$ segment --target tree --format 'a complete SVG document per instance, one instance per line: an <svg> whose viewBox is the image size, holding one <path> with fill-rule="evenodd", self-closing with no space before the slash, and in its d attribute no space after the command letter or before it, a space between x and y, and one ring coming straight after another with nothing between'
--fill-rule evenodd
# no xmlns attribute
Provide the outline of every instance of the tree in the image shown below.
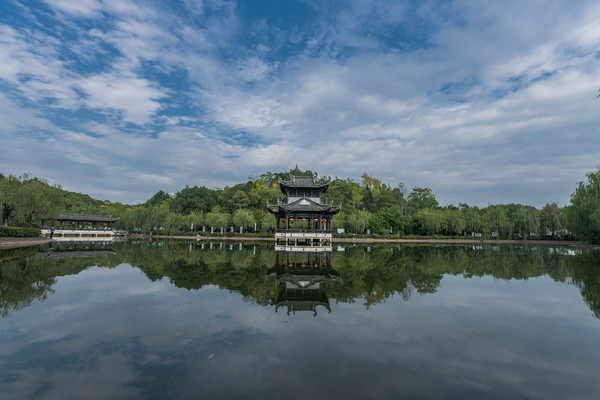
<svg viewBox="0 0 600 400"><path fill-rule="evenodd" d="M173 213L169 213L166 218L164 224L164 228L169 232L174 233L183 232L189 230L190 225L188 223L186 217L180 214Z"/></svg>
<svg viewBox="0 0 600 400"><path fill-rule="evenodd" d="M277 202L277 199L284 197L279 188L279 184L276 182L269 185L265 179L262 178L258 178L252 181L252 188L250 189L249 196L250 203L253 207L264 211L266 207L267 202L272 203Z"/></svg>
<svg viewBox="0 0 600 400"><path fill-rule="evenodd" d="M466 222L463 214L458 210L444 210L443 214L446 227L446 230L449 235L460 235L464 231L466 226Z"/></svg>
<svg viewBox="0 0 600 400"><path fill-rule="evenodd" d="M234 212L233 217L233 221L234 225L238 227L242 227L246 229L253 227L255 220L254 216L252 214L251 210L245 209L239 209Z"/></svg>
<svg viewBox="0 0 600 400"><path fill-rule="evenodd" d="M532 207L524 206L519 204L514 206L514 210L509 216L513 225L514 233L523 238L526 239L529 234L533 233L537 234L539 230L539 220L537 215L537 211Z"/></svg>
<svg viewBox="0 0 600 400"><path fill-rule="evenodd" d="M340 212L334 215L332 219L332 228L335 229L345 228L346 220L346 214L342 211L340 211Z"/></svg>
<svg viewBox="0 0 600 400"><path fill-rule="evenodd" d="M7 226L13 213L18 206L18 202L21 197L21 188L22 184L19 178L12 175L10 175L0 180L0 200L2 207L2 222L3 226Z"/></svg>
<svg viewBox="0 0 600 400"><path fill-rule="evenodd" d="M362 207L364 194L361 187L350 179L342 180L336 177L330 184L326 194L327 199L331 201L335 204L343 204L345 210L354 210Z"/></svg>
<svg viewBox="0 0 600 400"><path fill-rule="evenodd" d="M552 239L554 239L556 234L562 227L562 212L555 202L551 203L547 203L542 209L540 213L540 224L543 234L547 236L548 232L549 232Z"/></svg>
<svg viewBox="0 0 600 400"><path fill-rule="evenodd" d="M143 205L148 207L157 206L171 199L171 196L167 193L162 190L160 190L154 194L151 198L146 201Z"/></svg>
<svg viewBox="0 0 600 400"><path fill-rule="evenodd" d="M410 214L426 208L431 208L439 206L439 204L435 196L430 188L414 187L411 192L408 196L408 208Z"/></svg>
<svg viewBox="0 0 600 400"><path fill-rule="evenodd" d="M268 212L258 211L255 217L255 219L259 222L260 226L260 230L264 232L273 232L276 227L276 221L274 215Z"/></svg>
<svg viewBox="0 0 600 400"><path fill-rule="evenodd" d="M250 200L247 194L240 190L237 190L233 196L232 200L231 201L232 205L232 209L235 210L244 209L248 207L250 203Z"/></svg>
<svg viewBox="0 0 600 400"><path fill-rule="evenodd" d="M407 197L407 191L405 186L403 182L399 183L397 187L393 189L393 192L395 197L396 203L401 209L401 210L404 214L406 213Z"/></svg>
<svg viewBox="0 0 600 400"><path fill-rule="evenodd" d="M346 220L346 225L350 231L354 231L354 233L363 233L369 225L370 217L370 213L366 211L359 210L349 214Z"/></svg>
<svg viewBox="0 0 600 400"><path fill-rule="evenodd" d="M508 238L513 230L513 225L509 219L507 212L504 206L500 205L494 205L486 207L485 212L486 224L488 228L494 232L496 232L499 236Z"/></svg>
<svg viewBox="0 0 600 400"><path fill-rule="evenodd" d="M419 210L415 215L415 219L417 223L420 227L422 232L428 235L439 234L444 226L444 217L441 210L427 207Z"/></svg>
<svg viewBox="0 0 600 400"><path fill-rule="evenodd" d="M0 204L2 207L2 225L7 226L13 220L17 220L28 225L32 225L42 218L57 216L59 211L63 206L60 194L60 188L56 186L51 186L46 180L38 178L31 178L26 174L21 177L17 177L13 175L0 179Z"/></svg>
<svg viewBox="0 0 600 400"><path fill-rule="evenodd" d="M568 209L567 228L576 235L578 239L593 243L600 243L600 169L595 172L591 172L587 174L587 183L579 182L576 190L571 196L571 205Z"/></svg>
<svg viewBox="0 0 600 400"><path fill-rule="evenodd" d="M206 212L211 211L216 202L216 196L215 192L203 186L201 187L195 186L191 188L187 186L175 195L175 196L170 203L170 209L175 212L186 215L194 211L201 212L199 211Z"/></svg>
<svg viewBox="0 0 600 400"><path fill-rule="evenodd" d="M206 223L210 226L221 228L226 227L228 224L230 219L230 215L228 213L214 212L209 212L206 216Z"/></svg>
<svg viewBox="0 0 600 400"><path fill-rule="evenodd" d="M407 226L407 222L406 218L398 206L393 206L389 207L383 208L376 213L382 220L385 224L388 231L391 227L394 233L399 231L404 233Z"/></svg>
<svg viewBox="0 0 600 400"><path fill-rule="evenodd" d="M473 233L483 233L486 229L485 224L485 220L482 211L477 207L470 207L462 202L459 206L463 215L465 222L465 231Z"/></svg>

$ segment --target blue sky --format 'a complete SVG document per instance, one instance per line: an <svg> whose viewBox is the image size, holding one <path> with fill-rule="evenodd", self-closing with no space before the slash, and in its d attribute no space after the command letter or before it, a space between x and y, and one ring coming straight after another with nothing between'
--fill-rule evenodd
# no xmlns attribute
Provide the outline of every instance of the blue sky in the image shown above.
<svg viewBox="0 0 600 400"><path fill-rule="evenodd" d="M481 206L514 202L542 207L547 201L566 205L578 182L600 166L600 99L594 99L600 85L600 4L596 1L323 1L209 0L199 1L55 0L25 1L3 0L0 7L0 172L19 175L28 172L71 190L90 194L96 199L140 203L159 190L175 192L189 184L215 188L247 181L249 175L288 170L296 166L334 177L359 179L364 171L389 184L430 187L442 205L464 203Z"/></svg>

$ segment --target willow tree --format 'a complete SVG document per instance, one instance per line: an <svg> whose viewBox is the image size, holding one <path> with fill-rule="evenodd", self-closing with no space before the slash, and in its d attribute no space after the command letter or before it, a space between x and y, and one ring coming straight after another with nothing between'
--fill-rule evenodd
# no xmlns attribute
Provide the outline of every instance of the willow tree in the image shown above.
<svg viewBox="0 0 600 400"><path fill-rule="evenodd" d="M571 205L568 209L567 228L576 235L579 240L595 243L600 243L600 170L586 174L588 181L579 183L577 188L571 197Z"/></svg>
<svg viewBox="0 0 600 400"><path fill-rule="evenodd" d="M26 174L20 177L12 175L0 179L0 203L2 210L2 223L5 227L14 220L30 225L34 225L43 217L53 217L58 215L58 212L62 205L62 201L60 193L60 188L50 185L46 180L38 178L31 178Z"/></svg>

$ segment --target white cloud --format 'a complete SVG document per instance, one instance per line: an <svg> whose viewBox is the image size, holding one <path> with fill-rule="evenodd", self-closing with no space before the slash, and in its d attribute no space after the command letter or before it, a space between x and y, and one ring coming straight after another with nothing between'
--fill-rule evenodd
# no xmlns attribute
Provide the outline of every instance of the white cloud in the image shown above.
<svg viewBox="0 0 600 400"><path fill-rule="evenodd" d="M145 2L47 0L59 13L54 26L40 29L40 20L23 27L0 21L0 83L5 90L0 98L0 116L6 124L1 137L16 153L0 161L0 165L30 171L75 189L126 201L143 201L158 189L176 191L187 185L222 186L243 181L248 175L291 168L296 164L329 175L358 179L364 170L394 184L430 186L442 201L487 203L504 200L545 202L540 196L565 204L575 182L598 165L600 145L594 134L600 115L595 97L598 85L598 19L600 8L593 2L579 2L568 5L542 2L420 3L416 9L390 2L355 2L323 14L328 5L317 4L307 27L287 27L266 17L248 24L233 2L186 3L186 13ZM19 140L22 131L35 140ZM34 161L27 152L41 155ZM125 122L138 124L132 131Z"/></svg>
<svg viewBox="0 0 600 400"><path fill-rule="evenodd" d="M149 122L155 113L161 109L160 99L167 96L164 92L152 86L152 82L131 74L117 72L114 74L104 73L81 79L77 84L87 95L85 102L91 108L95 108L109 110L114 110L121 113L123 120L139 124L144 124Z"/></svg>
<svg viewBox="0 0 600 400"><path fill-rule="evenodd" d="M44 0L47 4L54 8L59 10L75 16L84 17L90 18L99 16L99 12L102 7L102 3L97 0L79 0L75 1L69 0Z"/></svg>

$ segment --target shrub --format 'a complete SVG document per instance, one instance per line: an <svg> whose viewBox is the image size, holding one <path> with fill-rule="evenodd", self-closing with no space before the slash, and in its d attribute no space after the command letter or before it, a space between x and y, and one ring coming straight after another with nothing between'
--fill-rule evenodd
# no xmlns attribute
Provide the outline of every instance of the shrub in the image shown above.
<svg viewBox="0 0 600 400"><path fill-rule="evenodd" d="M8 227L0 226L0 237L36 237L40 236L41 232L40 228L14 227Z"/></svg>

